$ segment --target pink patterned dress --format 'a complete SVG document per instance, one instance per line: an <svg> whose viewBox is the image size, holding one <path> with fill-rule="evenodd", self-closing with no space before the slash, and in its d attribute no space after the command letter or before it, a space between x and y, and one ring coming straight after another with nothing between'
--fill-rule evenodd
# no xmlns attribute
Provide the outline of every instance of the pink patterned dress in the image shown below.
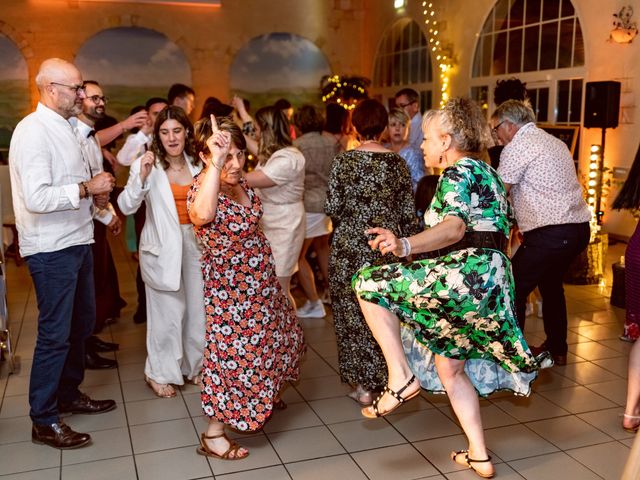
<svg viewBox="0 0 640 480"><path fill-rule="evenodd" d="M282 291L276 275L271 248L258 223L263 211L259 198L243 181L242 185L251 200L251 207L246 207L220 193L215 220L201 227L194 227L196 235L203 247L202 266L203 271L206 320L206 346L204 352L201 400L204 413L238 430L253 431L260 429L271 415L274 401L285 381L293 381L299 377L299 361L305 349L302 330L293 309ZM201 176L195 179L188 198L188 209L199 189Z"/></svg>

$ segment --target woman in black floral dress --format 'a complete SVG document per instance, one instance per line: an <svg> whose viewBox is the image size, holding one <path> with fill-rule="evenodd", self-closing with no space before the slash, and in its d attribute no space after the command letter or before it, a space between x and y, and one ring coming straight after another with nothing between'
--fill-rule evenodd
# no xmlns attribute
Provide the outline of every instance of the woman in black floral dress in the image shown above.
<svg viewBox="0 0 640 480"><path fill-rule="evenodd" d="M255 431L260 429L271 415L274 408L284 408L284 403L277 397L285 381L298 379L299 361L304 349L302 330L277 278L271 247L258 224L263 210L259 199L242 177L245 142L239 128L230 121L222 120L218 129L214 118L199 121L195 127L196 149L203 162L208 165L204 173L195 178L189 197L189 214L203 248L202 266L204 281L206 328L201 397L204 413L210 418L207 433L202 435L198 454L226 459L239 459L248 456L248 451L226 437L224 431L225 424L242 431Z"/></svg>
<svg viewBox="0 0 640 480"><path fill-rule="evenodd" d="M387 111L377 100L365 100L359 104L353 112L352 122L362 141L361 145L355 149L340 154L334 159L330 175L325 211L331 217L334 227L329 263L329 278L335 329L338 343L339 369L342 380L350 384L355 389L349 396L365 406L373 401L373 391L380 389L386 384L386 363L378 346L370 332L362 315L356 296L351 287L351 278L361 267L368 265L382 265L393 261L393 255L383 256L369 247L364 231L374 226L386 228L404 236L419 232L414 208L411 179L406 163L399 155L384 148L378 141L387 124Z"/></svg>

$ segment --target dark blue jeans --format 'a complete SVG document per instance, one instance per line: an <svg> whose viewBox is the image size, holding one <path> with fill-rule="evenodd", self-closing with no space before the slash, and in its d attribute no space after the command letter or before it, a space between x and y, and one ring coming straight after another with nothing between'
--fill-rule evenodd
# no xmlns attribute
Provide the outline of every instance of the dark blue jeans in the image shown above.
<svg viewBox="0 0 640 480"><path fill-rule="evenodd" d="M25 258L34 283L39 313L37 340L33 359L29 391L30 415L34 423L49 424L59 421L58 412L58 402L71 402L80 396L79 388L84 376L84 342L92 333L95 321L95 299L92 250L90 245L70 246L60 251L34 254Z"/></svg>
<svg viewBox="0 0 640 480"><path fill-rule="evenodd" d="M527 296L538 286L543 300L542 310L547 349L554 355L567 355L567 315L563 284L563 278L571 263L587 247L590 236L589 223L550 225L523 233L524 241L512 259L512 266L515 280L516 314L520 327L524 331Z"/></svg>

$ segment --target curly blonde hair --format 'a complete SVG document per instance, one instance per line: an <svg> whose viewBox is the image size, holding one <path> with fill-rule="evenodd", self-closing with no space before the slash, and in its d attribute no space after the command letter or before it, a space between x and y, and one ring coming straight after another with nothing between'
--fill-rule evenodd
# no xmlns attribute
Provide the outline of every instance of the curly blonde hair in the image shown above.
<svg viewBox="0 0 640 480"><path fill-rule="evenodd" d="M484 157L487 146L491 140L490 133L487 122L482 111L476 102L468 98L460 97L456 97L449 100L445 105L437 114L440 119L440 128L443 134L448 134L451 138L452 146L459 151L472 158L480 159Z"/></svg>

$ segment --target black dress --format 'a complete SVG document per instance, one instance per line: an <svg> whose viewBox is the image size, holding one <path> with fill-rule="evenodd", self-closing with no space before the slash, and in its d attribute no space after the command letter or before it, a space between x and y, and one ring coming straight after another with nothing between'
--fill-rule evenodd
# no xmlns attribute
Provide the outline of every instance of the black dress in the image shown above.
<svg viewBox="0 0 640 480"><path fill-rule="evenodd" d="M339 369L342 380L354 386L359 384L370 390L382 388L386 383L387 373L386 362L362 315L356 296L352 288L352 278L362 266L387 264L398 260L391 254L382 256L378 250L372 252L364 231L371 227L382 227L391 230L399 237L413 235L419 230L414 208L411 178L405 162L398 154L352 150L339 154L333 161L329 181L325 211L331 217L334 229L329 261L329 280L335 328L338 343Z"/></svg>

